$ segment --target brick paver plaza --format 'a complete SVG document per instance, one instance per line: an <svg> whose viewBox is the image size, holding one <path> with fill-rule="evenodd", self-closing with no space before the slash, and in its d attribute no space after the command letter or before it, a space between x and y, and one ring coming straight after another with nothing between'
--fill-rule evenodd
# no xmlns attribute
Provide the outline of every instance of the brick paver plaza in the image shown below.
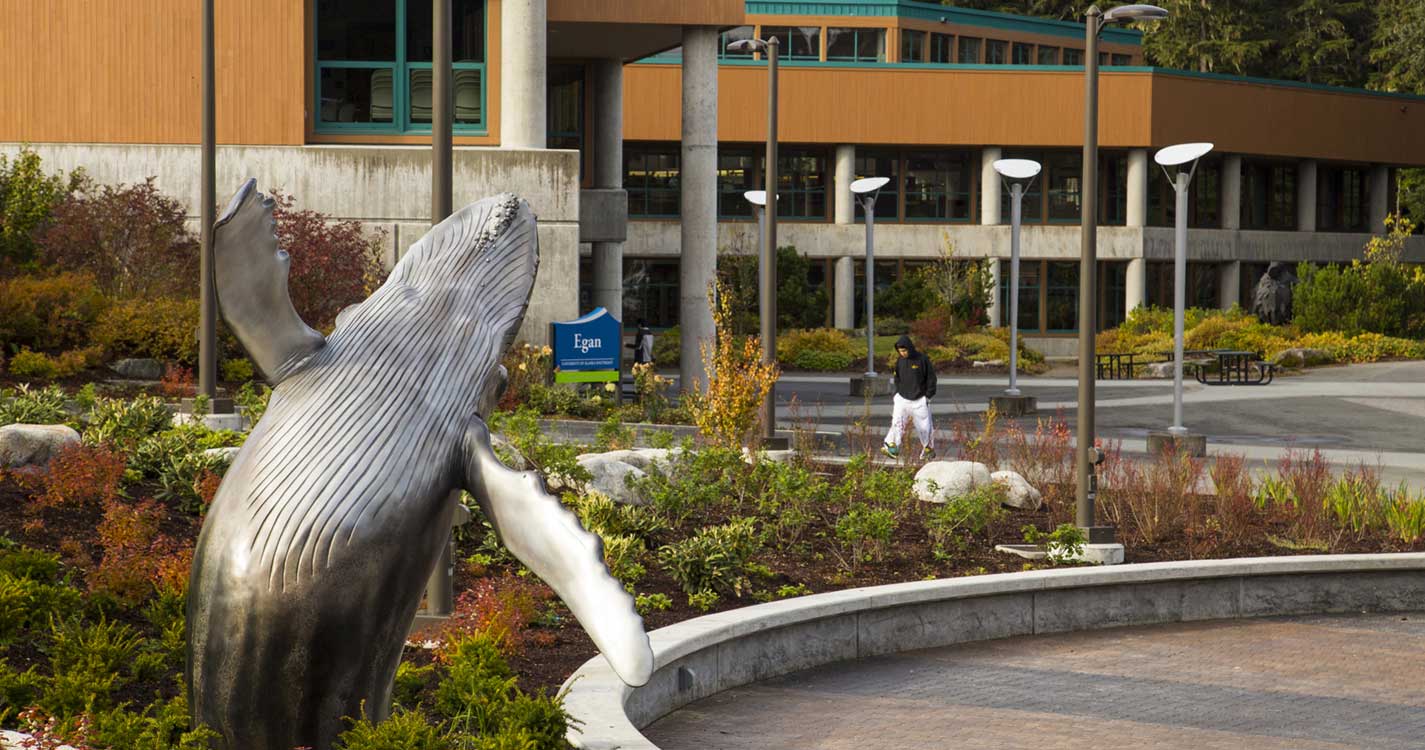
<svg viewBox="0 0 1425 750"><path fill-rule="evenodd" d="M1425 613L1418 614L1290 617L1142 627L983 642L830 665L729 691L685 707L644 730L664 750L935 748L1048 748L1125 747L1232 749L1425 748Z"/></svg>

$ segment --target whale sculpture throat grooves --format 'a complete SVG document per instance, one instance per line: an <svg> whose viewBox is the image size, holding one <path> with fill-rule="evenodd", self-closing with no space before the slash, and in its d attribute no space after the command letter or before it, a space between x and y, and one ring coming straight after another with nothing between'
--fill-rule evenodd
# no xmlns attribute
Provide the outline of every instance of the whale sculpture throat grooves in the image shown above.
<svg viewBox="0 0 1425 750"><path fill-rule="evenodd" d="M535 217L526 202L507 194L469 204L431 230L397 265L388 280L365 301L342 312L328 338L302 323L287 292L288 259L274 237L273 204L248 180L214 226L214 275L222 317L274 389L267 411L231 465L204 522L195 553L188 600L188 686L192 718L219 731L225 750L327 750L353 717L384 718L389 712L392 683L405 638L451 526L454 490L472 494L510 551L555 590L626 682L644 684L652 672L652 653L631 599L603 565L601 544L545 489L539 475L509 470L494 456L480 408L503 382L499 361L521 324L539 263Z"/></svg>

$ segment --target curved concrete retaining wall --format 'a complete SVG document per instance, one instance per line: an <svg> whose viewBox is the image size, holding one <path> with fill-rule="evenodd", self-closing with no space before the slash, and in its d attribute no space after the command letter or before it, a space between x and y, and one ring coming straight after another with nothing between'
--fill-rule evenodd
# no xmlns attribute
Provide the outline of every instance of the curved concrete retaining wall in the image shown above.
<svg viewBox="0 0 1425 750"><path fill-rule="evenodd" d="M979 576L847 590L780 601L693 619L650 633L657 667L648 685L630 689L617 678L600 655L589 661L567 681L566 709L584 725L568 735L575 746L592 750L658 750L637 730L688 703L734 687L832 662L987 639L1112 627L1277 615L1360 612L1425 611L1425 554L1311 556L1142 564Z"/></svg>

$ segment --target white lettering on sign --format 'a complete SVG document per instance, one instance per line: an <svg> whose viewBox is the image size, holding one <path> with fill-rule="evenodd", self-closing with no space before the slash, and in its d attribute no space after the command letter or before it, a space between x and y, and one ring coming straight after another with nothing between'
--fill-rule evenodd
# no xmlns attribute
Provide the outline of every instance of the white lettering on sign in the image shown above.
<svg viewBox="0 0 1425 750"><path fill-rule="evenodd" d="M590 348L602 348L602 343L600 338L592 338L582 337L579 333L575 333L573 339L573 346L586 355Z"/></svg>

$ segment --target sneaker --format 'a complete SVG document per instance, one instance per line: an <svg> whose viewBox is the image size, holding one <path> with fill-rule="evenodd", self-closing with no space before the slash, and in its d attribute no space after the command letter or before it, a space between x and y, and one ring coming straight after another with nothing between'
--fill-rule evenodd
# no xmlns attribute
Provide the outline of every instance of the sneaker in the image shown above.
<svg viewBox="0 0 1425 750"><path fill-rule="evenodd" d="M921 455L921 460L930 460L935 458L935 453L932 448L927 446L923 448Z"/></svg>
<svg viewBox="0 0 1425 750"><path fill-rule="evenodd" d="M899 457L899 451L897 447L889 444L883 444L880 452L889 457L894 459Z"/></svg>

